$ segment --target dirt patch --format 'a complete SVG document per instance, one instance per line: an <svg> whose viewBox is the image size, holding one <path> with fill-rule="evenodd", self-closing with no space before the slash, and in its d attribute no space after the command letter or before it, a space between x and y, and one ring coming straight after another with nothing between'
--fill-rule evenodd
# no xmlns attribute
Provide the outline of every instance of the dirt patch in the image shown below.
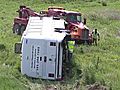
<svg viewBox="0 0 120 90"><path fill-rule="evenodd" d="M46 90L57 90L57 87L53 86L46 86Z"/></svg>
<svg viewBox="0 0 120 90"><path fill-rule="evenodd" d="M120 20L120 10L114 10L104 9L106 10L101 10L95 11L90 13L88 17L91 19L95 20L103 18L102 19L116 20Z"/></svg>
<svg viewBox="0 0 120 90"><path fill-rule="evenodd" d="M105 17L111 20L120 20L120 11L118 10L103 10L105 11L101 11L100 16Z"/></svg>
<svg viewBox="0 0 120 90"><path fill-rule="evenodd" d="M94 83L93 85L88 85L86 86L86 90L111 90L109 88L98 83Z"/></svg>
<svg viewBox="0 0 120 90"><path fill-rule="evenodd" d="M118 31L118 33L116 35L117 38L120 38L120 31Z"/></svg>
<svg viewBox="0 0 120 90"><path fill-rule="evenodd" d="M118 31L118 37L120 37L120 31Z"/></svg>

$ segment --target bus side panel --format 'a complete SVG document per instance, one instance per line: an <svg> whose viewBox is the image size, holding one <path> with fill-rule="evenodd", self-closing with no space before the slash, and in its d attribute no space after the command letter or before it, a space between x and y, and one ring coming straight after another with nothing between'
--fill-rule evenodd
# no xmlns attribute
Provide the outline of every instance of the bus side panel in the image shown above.
<svg viewBox="0 0 120 90"><path fill-rule="evenodd" d="M56 41L51 41L51 40L47 42L47 49L48 47L47 52L47 75L48 79L55 79L56 77L55 78L56 72L55 73L56 67L55 68L56 63Z"/></svg>
<svg viewBox="0 0 120 90"><path fill-rule="evenodd" d="M30 75L30 71L31 73L30 68L31 52L31 43L29 39L23 39L22 48L22 55L21 66L21 70L22 74Z"/></svg>
<svg viewBox="0 0 120 90"><path fill-rule="evenodd" d="M63 49L61 45L62 44L59 44L60 49L60 53L59 57L60 55L59 59L60 57L59 61L60 59L59 64L59 74L58 78L61 79L62 77L62 63L63 59L62 61L63 57Z"/></svg>

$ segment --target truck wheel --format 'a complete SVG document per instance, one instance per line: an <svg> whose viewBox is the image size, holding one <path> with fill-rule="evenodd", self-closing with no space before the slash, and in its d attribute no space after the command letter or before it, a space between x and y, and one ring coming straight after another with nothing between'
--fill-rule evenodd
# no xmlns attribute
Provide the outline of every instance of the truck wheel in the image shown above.
<svg viewBox="0 0 120 90"><path fill-rule="evenodd" d="M25 25L21 25L20 30L20 34L22 35L26 28L26 26Z"/></svg>
<svg viewBox="0 0 120 90"><path fill-rule="evenodd" d="M88 43L87 41L88 45L92 45L92 41L89 41L88 39Z"/></svg>
<svg viewBox="0 0 120 90"><path fill-rule="evenodd" d="M18 35L20 35L20 25L19 24L15 24L13 27L13 32Z"/></svg>

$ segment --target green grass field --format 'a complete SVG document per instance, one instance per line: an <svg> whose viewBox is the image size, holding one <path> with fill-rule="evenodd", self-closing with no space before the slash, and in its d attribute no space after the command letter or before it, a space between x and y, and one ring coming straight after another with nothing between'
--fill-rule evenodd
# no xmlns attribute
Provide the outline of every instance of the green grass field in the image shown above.
<svg viewBox="0 0 120 90"><path fill-rule="evenodd" d="M57 3L58 0L51 0L53 3L49 2L50 0L44 0L47 2L45 3L38 0L0 0L0 90L44 90L48 86L55 86L60 90L74 90L75 87L78 81L80 84L80 90L84 90L84 86L88 84L92 84L95 82L99 82L104 85L112 88L112 90L120 90L120 35L120 5L120 1L118 0L104 0L103 4L104 3L108 4L105 6L101 5L103 0L70 0L65 0L66 2L62 3L63 0L60 1L62 2ZM75 50L73 58L73 67L71 75L73 76L69 77L66 77L65 81L53 81L37 79L32 79L25 76L21 75L20 70L20 56L15 54L14 51L14 43L19 42L21 37L16 35L12 33L12 26L14 17L17 16L16 10L17 11L19 7L19 5L24 5L28 6L34 10L38 12L41 10L47 9L47 7L52 5L65 7L67 10L71 10L81 12L83 16L87 18L87 25L91 30L95 28L99 30L101 37L101 39L98 46L79 45ZM82 73L79 72L82 70Z"/></svg>

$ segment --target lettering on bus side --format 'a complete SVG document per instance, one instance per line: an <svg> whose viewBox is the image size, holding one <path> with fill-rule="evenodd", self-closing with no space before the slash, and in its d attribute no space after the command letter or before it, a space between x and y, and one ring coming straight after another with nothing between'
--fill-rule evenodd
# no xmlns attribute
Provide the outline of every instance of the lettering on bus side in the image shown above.
<svg viewBox="0 0 120 90"><path fill-rule="evenodd" d="M36 50L35 48L34 59L34 69L36 66Z"/></svg>
<svg viewBox="0 0 120 90"><path fill-rule="evenodd" d="M38 45L37 50L37 61L36 66L36 70L38 70L39 66L39 57L40 51L40 47Z"/></svg>
<svg viewBox="0 0 120 90"><path fill-rule="evenodd" d="M34 52L34 46L32 46L32 50L31 61L31 68L33 68L33 60L34 54L33 56Z"/></svg>
<svg viewBox="0 0 120 90"><path fill-rule="evenodd" d="M31 61L31 68L34 69L38 70L39 66L39 62L40 56L39 58L40 51L40 47L36 47L36 49L33 44L32 48Z"/></svg>

